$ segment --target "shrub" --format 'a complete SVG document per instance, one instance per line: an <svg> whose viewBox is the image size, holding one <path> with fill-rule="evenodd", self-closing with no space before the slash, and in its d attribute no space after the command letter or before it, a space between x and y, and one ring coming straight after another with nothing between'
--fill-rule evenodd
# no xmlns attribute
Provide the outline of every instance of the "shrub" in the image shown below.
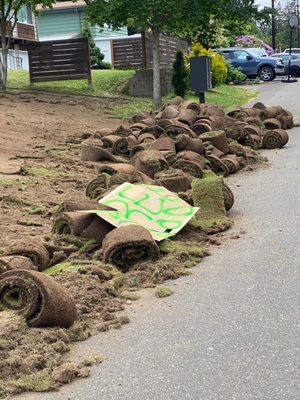
<svg viewBox="0 0 300 400"><path fill-rule="evenodd" d="M94 40L91 32L90 25L86 20L84 20L83 25L83 26L80 33L80 37L89 39L90 55L90 60L91 68L94 69L111 69L111 64L107 62L104 62L103 60L105 56L97 46Z"/></svg>
<svg viewBox="0 0 300 400"><path fill-rule="evenodd" d="M112 67L111 63L103 61L97 62L99 63L95 62L94 61L94 65L93 67L92 61L91 59L91 68L94 69L112 69Z"/></svg>
<svg viewBox="0 0 300 400"><path fill-rule="evenodd" d="M176 58L173 64L172 81L172 86L173 84L175 94L178 96L184 97L188 87L187 78L188 80L188 73L183 53L179 50L176 54Z"/></svg>
<svg viewBox="0 0 300 400"><path fill-rule="evenodd" d="M230 83L232 82L235 84L239 85L246 79L246 75L242 72L240 66L239 68L235 68L229 61L226 61L227 68L227 72L226 83Z"/></svg>
<svg viewBox="0 0 300 400"><path fill-rule="evenodd" d="M219 53L217 53L213 56L212 61L212 81L213 87L218 86L225 82L226 81L227 73L227 67L224 56Z"/></svg>
<svg viewBox="0 0 300 400"><path fill-rule="evenodd" d="M192 45L192 51L188 57L191 58L199 56L206 56L211 57L212 83L213 87L219 86L226 81L227 73L227 67L224 56L222 54L215 52L211 49L205 49L200 43L196 43Z"/></svg>

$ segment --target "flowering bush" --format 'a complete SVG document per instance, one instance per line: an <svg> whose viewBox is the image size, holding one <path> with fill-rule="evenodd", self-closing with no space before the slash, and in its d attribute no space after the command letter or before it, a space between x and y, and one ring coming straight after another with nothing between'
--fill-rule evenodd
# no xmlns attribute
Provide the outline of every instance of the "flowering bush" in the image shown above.
<svg viewBox="0 0 300 400"><path fill-rule="evenodd" d="M250 35L240 35L236 40L236 45L242 47L259 47L265 49L266 51L269 55L274 54L274 49L263 41L262 40Z"/></svg>

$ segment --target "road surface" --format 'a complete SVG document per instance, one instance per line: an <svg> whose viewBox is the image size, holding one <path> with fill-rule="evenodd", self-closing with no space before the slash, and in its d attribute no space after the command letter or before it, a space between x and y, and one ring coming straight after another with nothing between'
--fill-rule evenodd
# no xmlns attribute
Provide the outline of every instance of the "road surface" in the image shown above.
<svg viewBox="0 0 300 400"><path fill-rule="evenodd" d="M235 194L236 202L231 215L235 222L233 232L246 231L238 240L228 240L193 270L193 275L166 284L174 289L174 295L165 299L156 299L150 291L137 303L127 310L132 322L118 331L111 331L94 337L76 346L76 354L88 354L96 351L104 356L104 361L101 365L94 367L90 378L77 381L61 389L58 393L21 395L17 398L24 400L189 400L300 400L299 310L300 218L300 127L290 131L290 140L286 148L279 151L269 151L265 153L272 162L272 167L230 177L228 181ZM290 110L300 118L300 84L284 84L274 82L267 85L260 85L261 95L258 99L269 105L280 105Z"/></svg>

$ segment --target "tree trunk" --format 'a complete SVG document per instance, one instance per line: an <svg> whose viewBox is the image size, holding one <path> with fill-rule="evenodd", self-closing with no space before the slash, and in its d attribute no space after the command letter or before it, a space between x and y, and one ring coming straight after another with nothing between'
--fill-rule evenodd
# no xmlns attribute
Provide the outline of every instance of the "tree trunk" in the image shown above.
<svg viewBox="0 0 300 400"><path fill-rule="evenodd" d="M7 72L8 54L8 49L6 48L7 49L2 49L2 59L1 72L1 76L0 89L2 90L6 90L7 82Z"/></svg>
<svg viewBox="0 0 300 400"><path fill-rule="evenodd" d="M6 23L2 23L1 26L1 38L2 54L0 64L0 90L6 90L7 80L7 71L8 51L8 42L6 36Z"/></svg>
<svg viewBox="0 0 300 400"><path fill-rule="evenodd" d="M161 105L161 95L160 74L160 57L159 36L160 34L159 29L155 28L152 29L153 41L153 105L156 109L157 108Z"/></svg>

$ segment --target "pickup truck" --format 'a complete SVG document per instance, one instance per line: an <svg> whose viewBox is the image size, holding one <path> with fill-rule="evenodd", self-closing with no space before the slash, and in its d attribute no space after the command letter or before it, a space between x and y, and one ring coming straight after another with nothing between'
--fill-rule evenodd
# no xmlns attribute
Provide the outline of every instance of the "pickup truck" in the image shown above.
<svg viewBox="0 0 300 400"><path fill-rule="evenodd" d="M275 57L271 57L266 54L263 49L259 48L246 48L232 47L230 48L226 48L218 49L219 52L222 53L226 60L230 61L235 68L240 68L243 73L249 78L254 78L259 77L263 82L272 81L276 77L276 73L282 75L284 72L284 65L281 59Z"/></svg>
<svg viewBox="0 0 300 400"><path fill-rule="evenodd" d="M295 77L300 77L300 53L293 53L292 52L291 57L290 74ZM272 57L276 57L281 59L282 60L285 67L285 69L282 75L288 75L289 65L289 53L276 53L278 54L273 54Z"/></svg>

